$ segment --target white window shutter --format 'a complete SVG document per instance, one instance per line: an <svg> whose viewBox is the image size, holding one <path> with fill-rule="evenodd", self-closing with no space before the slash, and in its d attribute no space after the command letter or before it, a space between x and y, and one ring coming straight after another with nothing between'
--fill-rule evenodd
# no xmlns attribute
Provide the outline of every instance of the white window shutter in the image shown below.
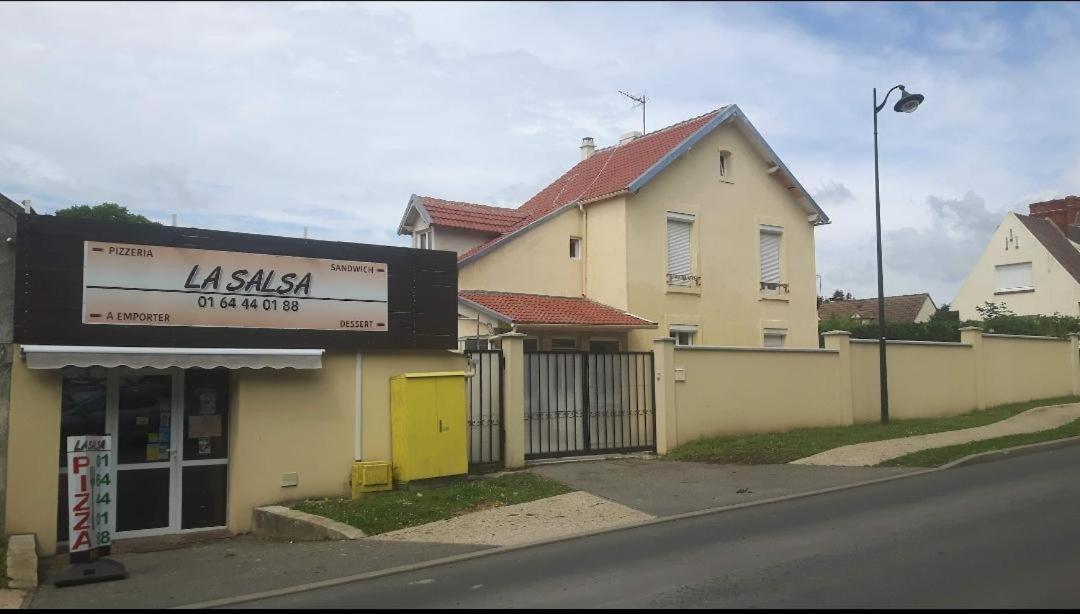
<svg viewBox="0 0 1080 614"><path fill-rule="evenodd" d="M1032 270L1031 262L1000 265L995 267L995 278L996 290L1000 291L1016 289L1027 289L1033 287Z"/></svg>
<svg viewBox="0 0 1080 614"><path fill-rule="evenodd" d="M692 222L672 219L667 220L667 274L688 276L692 275L691 240ZM668 282L673 285L690 285L690 279L675 279Z"/></svg>
<svg viewBox="0 0 1080 614"><path fill-rule="evenodd" d="M760 233L760 255L761 277L760 281L768 283L776 284L781 282L780 262L781 234L774 232L763 230Z"/></svg>

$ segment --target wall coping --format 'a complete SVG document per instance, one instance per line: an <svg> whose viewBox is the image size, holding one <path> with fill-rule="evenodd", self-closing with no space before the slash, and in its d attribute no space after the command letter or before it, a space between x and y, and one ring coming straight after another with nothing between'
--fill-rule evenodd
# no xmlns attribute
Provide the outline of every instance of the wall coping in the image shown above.
<svg viewBox="0 0 1080 614"><path fill-rule="evenodd" d="M1067 342L1067 339L1058 337L1048 336L1016 335L986 333L982 334L984 338L1020 339L1037 340L1050 341Z"/></svg>
<svg viewBox="0 0 1080 614"><path fill-rule="evenodd" d="M781 353L806 353L829 354L839 354L839 350L835 350L814 348L768 348L725 346L713 346L696 345L692 346L676 346L675 351L719 351Z"/></svg>
<svg viewBox="0 0 1080 614"><path fill-rule="evenodd" d="M972 348L972 344L967 344L956 342L924 341L914 340L887 340L886 345L909 345L932 346L941 346L957 348ZM872 344L877 345L880 341L872 339L851 339L852 344Z"/></svg>

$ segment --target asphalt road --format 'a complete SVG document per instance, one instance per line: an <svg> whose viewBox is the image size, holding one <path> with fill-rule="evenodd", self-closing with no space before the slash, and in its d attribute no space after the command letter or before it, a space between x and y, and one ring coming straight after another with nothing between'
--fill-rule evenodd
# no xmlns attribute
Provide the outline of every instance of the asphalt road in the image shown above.
<svg viewBox="0 0 1080 614"><path fill-rule="evenodd" d="M1080 606L1080 445L811 497L561 542L408 573L243 604L239 607L403 608L494 607L1071 607Z"/></svg>

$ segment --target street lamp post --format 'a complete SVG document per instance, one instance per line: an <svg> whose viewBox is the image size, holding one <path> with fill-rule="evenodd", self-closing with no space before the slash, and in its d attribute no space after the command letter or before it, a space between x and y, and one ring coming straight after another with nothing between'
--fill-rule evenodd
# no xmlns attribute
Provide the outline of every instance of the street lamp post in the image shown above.
<svg viewBox="0 0 1080 614"><path fill-rule="evenodd" d="M875 200L877 264L878 314L880 389L880 407L881 423L886 424L889 418L887 372L883 274L882 251L881 216L878 151L878 114L885 106L890 94L899 88L901 97L894 107L895 112L911 113L916 110L925 98L921 95L908 93L903 85L898 85L890 89L879 104L877 98L877 89L873 89L874 114L873 118L874 132Z"/></svg>

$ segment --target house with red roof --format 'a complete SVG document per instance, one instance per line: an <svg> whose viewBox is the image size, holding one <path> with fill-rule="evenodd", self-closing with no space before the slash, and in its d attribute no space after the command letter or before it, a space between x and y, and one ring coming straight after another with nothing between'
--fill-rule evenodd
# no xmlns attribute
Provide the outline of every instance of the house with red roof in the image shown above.
<svg viewBox="0 0 1080 614"><path fill-rule="evenodd" d="M649 348L655 337L672 336L681 345L817 347L814 229L830 220L737 106L730 105L646 134L631 132L610 146L597 148L592 138L583 138L578 163L518 207L500 207L415 195L410 198L397 231L411 236L414 247L456 251L459 265L460 338L464 347L485 347L493 336L510 331L525 333L527 349L607 351Z"/></svg>
<svg viewBox="0 0 1080 614"><path fill-rule="evenodd" d="M1009 212L992 235L984 251L963 282L951 306L959 312L961 319L982 319L977 309L986 303L1003 304L1014 313L1020 315L1080 315L1080 197L1068 196L1064 198L1029 204L1029 215Z"/></svg>

